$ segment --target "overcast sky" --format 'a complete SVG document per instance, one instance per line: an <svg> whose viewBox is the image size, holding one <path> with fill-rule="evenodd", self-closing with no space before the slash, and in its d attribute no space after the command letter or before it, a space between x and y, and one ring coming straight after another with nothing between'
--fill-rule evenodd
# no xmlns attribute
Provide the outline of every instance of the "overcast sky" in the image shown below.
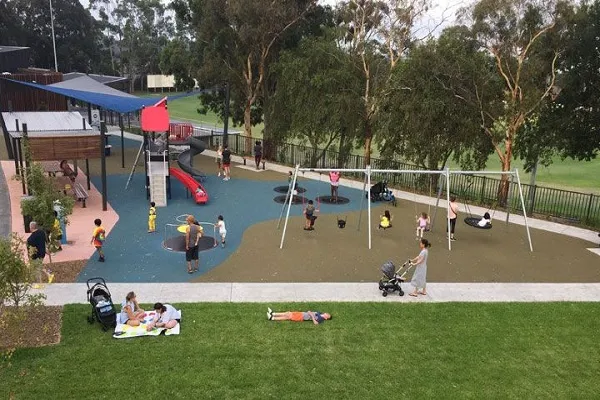
<svg viewBox="0 0 600 400"><path fill-rule="evenodd" d="M415 32L417 36L425 35L435 29L436 33L438 33L446 26L453 24L456 20L456 12L462 7L472 4L475 0L431 0L432 6L423 19L416 24ZM323 3L333 5L340 2L340 0L319 0Z"/></svg>
<svg viewBox="0 0 600 400"><path fill-rule="evenodd" d="M446 26L455 22L456 20L455 14L460 8L473 3L474 0L431 0L432 4L431 8L424 18L417 24L416 35L427 34L437 27L436 32L438 33ZM321 3L333 5L339 2L339 0L320 0ZM80 0L80 1L84 7L88 7L89 3L89 0ZM169 0L163 0L164 3L169 3Z"/></svg>

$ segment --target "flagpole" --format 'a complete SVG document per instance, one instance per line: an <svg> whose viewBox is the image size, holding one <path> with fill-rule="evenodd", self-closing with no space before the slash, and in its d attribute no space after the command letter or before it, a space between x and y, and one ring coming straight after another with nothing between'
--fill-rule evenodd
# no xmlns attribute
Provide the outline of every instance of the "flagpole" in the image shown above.
<svg viewBox="0 0 600 400"><path fill-rule="evenodd" d="M53 45L54 59L55 71L58 72L57 56L56 49L55 35L54 26L54 18L53 13L52 0L49 0L50 11L51 25L52 41Z"/></svg>

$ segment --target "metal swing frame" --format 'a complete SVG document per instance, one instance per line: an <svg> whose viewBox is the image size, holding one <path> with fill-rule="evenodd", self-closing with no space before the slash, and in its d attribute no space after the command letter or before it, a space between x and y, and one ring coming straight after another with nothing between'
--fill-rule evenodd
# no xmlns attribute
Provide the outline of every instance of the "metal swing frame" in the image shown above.
<svg viewBox="0 0 600 400"><path fill-rule="evenodd" d="M530 251L533 252L533 248L532 241L528 219L524 198L522 186L518 169L516 168L511 171L452 171L448 170L448 187L451 174L460 175L510 175L511 179L509 187L508 196L507 200L510 202L512 198L512 190L513 189L515 177L519 192L519 197L523 214L527 237ZM506 217L505 221L508 225L510 214L510 203L506 211ZM472 215L469 210L470 217ZM494 214L495 216L495 209Z"/></svg>
<svg viewBox="0 0 600 400"><path fill-rule="evenodd" d="M441 170L403 170L371 169L370 165L363 169L351 169L301 168L298 163L294 170L293 178L290 187L289 194L296 185L299 172L314 172L318 173L334 171L341 172L360 173L364 173L365 177L363 185L363 190L361 194L361 202L358 226L357 230L360 230L363 206L365 196L366 188L371 186L371 177L373 173L412 174L440 175L445 177L446 182L447 218L447 229L450 233L450 178L452 174L475 175L511 175L511 184L516 177L519 191L519 195L523 213L530 251L533 252L533 248L520 178L518 170L508 171L453 171L448 168ZM278 224L278 229L285 210L285 220L280 243L280 249L283 249L292 202L292 196L289 196L288 201L283 205ZM368 203L368 248L372 249L372 229L371 206L371 201L369 198ZM441 196L442 185L439 185L435 211L437 210ZM448 233L448 249L452 251L452 245L450 236ZM512 185L509 188L509 201L510 199ZM509 212L507 212L506 221L508 224L509 216Z"/></svg>

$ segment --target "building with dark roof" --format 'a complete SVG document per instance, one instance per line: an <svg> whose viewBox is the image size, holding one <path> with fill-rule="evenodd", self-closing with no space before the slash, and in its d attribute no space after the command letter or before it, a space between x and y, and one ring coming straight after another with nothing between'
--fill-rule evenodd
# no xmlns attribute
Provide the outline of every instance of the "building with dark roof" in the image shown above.
<svg viewBox="0 0 600 400"><path fill-rule="evenodd" d="M0 73L11 73L16 71L22 68L28 68L30 61L30 48L26 47L4 46L0 45Z"/></svg>

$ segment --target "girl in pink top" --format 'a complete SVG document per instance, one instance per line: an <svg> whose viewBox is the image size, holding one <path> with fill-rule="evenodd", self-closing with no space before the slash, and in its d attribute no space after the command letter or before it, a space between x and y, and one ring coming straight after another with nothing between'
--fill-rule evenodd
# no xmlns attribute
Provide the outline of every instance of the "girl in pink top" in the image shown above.
<svg viewBox="0 0 600 400"><path fill-rule="evenodd" d="M428 214L424 212L422 212L420 216L417 217L416 238L416 240L419 240L423 238L423 235L427 228L430 222L430 220Z"/></svg>
<svg viewBox="0 0 600 400"><path fill-rule="evenodd" d="M329 174L331 189L331 197L333 202L336 203L338 202L338 191L340 176L340 172L334 171L330 171Z"/></svg>

